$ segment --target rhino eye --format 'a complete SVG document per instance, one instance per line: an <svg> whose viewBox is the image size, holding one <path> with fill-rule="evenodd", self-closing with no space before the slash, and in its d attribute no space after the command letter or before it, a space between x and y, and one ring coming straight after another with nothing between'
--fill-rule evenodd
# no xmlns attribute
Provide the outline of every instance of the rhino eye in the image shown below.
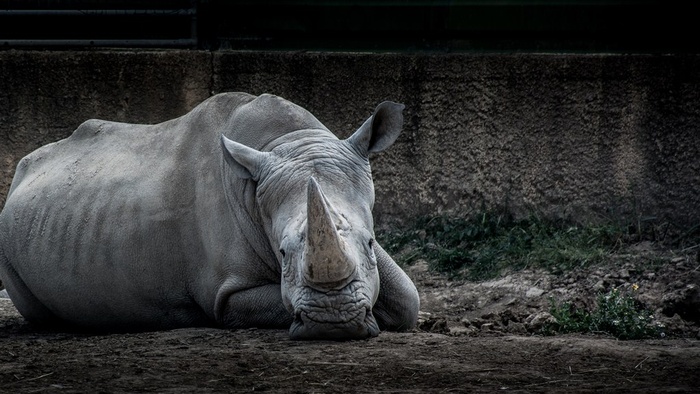
<svg viewBox="0 0 700 394"><path fill-rule="evenodd" d="M283 258L286 256L286 253L284 249L282 248L280 248L279 251Z"/></svg>
<svg viewBox="0 0 700 394"><path fill-rule="evenodd" d="M369 262L371 267L375 266L377 264L375 252L373 247L374 245L374 239L370 238L368 242L369 250Z"/></svg>

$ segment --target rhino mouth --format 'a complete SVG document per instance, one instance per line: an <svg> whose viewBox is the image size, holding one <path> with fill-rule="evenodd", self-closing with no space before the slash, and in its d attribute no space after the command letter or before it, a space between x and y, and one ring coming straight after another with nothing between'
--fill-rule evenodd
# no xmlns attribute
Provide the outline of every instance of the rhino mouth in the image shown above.
<svg viewBox="0 0 700 394"><path fill-rule="evenodd" d="M372 311L371 303L363 297L359 298L355 295L359 292L353 292L347 291L324 293L310 289L305 289L306 297L302 298L307 302L299 302L294 312L294 320L290 328L290 338L296 340L317 340L321 339L342 340L364 339L377 336L380 330Z"/></svg>

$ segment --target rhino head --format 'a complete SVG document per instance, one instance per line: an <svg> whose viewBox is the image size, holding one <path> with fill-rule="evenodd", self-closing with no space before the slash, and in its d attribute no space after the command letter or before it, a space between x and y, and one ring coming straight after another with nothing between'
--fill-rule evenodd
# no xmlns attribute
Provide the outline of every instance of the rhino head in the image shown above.
<svg viewBox="0 0 700 394"><path fill-rule="evenodd" d="M357 339L377 336L380 328L372 310L381 289L375 249L372 211L374 200L374 191L368 157L370 153L382 151L392 145L400 133L403 123L403 105L385 101L379 105L372 116L349 138L341 141L327 131L302 130L291 134L269 152L259 151L222 137L229 163L240 176L257 182L256 199L271 246L276 250L281 274L281 293L284 305L293 318L290 333L291 339Z"/></svg>

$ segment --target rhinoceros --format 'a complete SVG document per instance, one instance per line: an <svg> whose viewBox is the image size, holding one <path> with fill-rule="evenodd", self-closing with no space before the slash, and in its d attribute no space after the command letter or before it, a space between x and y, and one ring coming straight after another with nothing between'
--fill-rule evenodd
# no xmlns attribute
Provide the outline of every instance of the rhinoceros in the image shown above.
<svg viewBox="0 0 700 394"><path fill-rule="evenodd" d="M124 331L156 330L195 326L288 328L291 339L358 339L376 336L380 330L401 330L415 327L420 299L412 281L375 240L373 218L374 191L368 156L392 145L402 130L404 105L386 101L378 105L371 116L347 139L339 139L308 111L280 97L233 92L211 96L182 117L154 125L130 124L91 119L82 124L67 138L40 148L20 160L0 219L0 275L15 306L28 321L43 325L93 330Z"/></svg>

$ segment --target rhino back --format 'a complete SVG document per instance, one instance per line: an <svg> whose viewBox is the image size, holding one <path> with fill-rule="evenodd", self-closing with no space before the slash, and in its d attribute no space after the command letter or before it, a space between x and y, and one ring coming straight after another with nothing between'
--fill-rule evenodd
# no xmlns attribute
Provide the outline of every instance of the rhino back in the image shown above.
<svg viewBox="0 0 700 394"><path fill-rule="evenodd" d="M94 311L99 309L106 325L122 319L128 314L132 323L148 325L148 321L168 315L175 327L200 315L212 315L196 306L213 299L214 294L190 294L187 289L194 286L192 272L203 271L198 265L210 258L205 242L215 233L234 230L231 225L221 221L225 202L221 192L219 135L229 121L232 111L254 98L244 94L229 94L212 97L183 117L156 125L137 125L94 120L86 121L69 138L41 148L24 158L19 165L5 206L0 216L0 247L8 266L0 269L0 275L19 281L44 305L62 319L80 323L84 319L94 319ZM179 314L170 312L179 308L184 311ZM228 240L236 247L235 238Z"/></svg>

